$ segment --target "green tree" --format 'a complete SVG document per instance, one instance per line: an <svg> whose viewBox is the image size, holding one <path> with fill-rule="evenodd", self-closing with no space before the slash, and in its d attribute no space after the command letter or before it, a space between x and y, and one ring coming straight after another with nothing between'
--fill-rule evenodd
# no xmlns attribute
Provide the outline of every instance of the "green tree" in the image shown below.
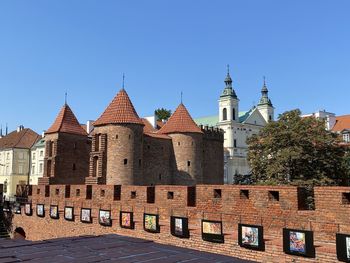
<svg viewBox="0 0 350 263"><path fill-rule="evenodd" d="M168 110L164 108L159 108L155 110L155 114L157 118L157 120L168 120L168 119L171 115L171 110Z"/></svg>
<svg viewBox="0 0 350 263"><path fill-rule="evenodd" d="M248 139L248 158L252 171L252 181L256 183L277 185L284 184L289 184L301 186L328 185L336 185L345 184L348 174L344 164L344 160L346 151L344 147L340 146L338 137L334 134L326 130L324 121L312 117L302 118L300 110L293 110L281 114L277 122L271 122L261 130L259 134Z"/></svg>

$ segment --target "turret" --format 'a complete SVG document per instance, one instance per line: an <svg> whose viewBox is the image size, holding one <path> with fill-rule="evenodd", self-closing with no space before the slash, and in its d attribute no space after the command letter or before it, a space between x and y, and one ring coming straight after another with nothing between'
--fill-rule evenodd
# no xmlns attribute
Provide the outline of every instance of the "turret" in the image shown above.
<svg viewBox="0 0 350 263"><path fill-rule="evenodd" d="M261 97L257 107L259 111L262 115L267 123L274 120L274 108L270 99L268 96L268 90L266 85L265 76L263 86L261 90Z"/></svg>
<svg viewBox="0 0 350 263"><path fill-rule="evenodd" d="M138 185L143 184L142 170L143 164L142 152L143 146L143 128L144 124L137 114L133 106L127 93L123 88L118 93L103 113L94 123L94 129L92 135L93 140L92 145L92 151L90 155L90 172L89 177L86 182L87 184L100 183L105 183L109 185Z"/></svg>

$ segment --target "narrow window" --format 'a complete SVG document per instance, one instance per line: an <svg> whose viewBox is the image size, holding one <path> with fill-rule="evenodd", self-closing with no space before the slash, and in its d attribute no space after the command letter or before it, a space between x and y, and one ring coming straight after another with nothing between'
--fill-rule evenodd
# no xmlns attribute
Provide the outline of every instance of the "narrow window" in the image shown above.
<svg viewBox="0 0 350 263"><path fill-rule="evenodd" d="M174 199L174 192L168 191L167 194L167 199Z"/></svg>
<svg viewBox="0 0 350 263"><path fill-rule="evenodd" d="M237 147L237 141L238 140L234 139L234 147Z"/></svg>
<svg viewBox="0 0 350 263"><path fill-rule="evenodd" d="M59 189L57 187L55 190L55 194L58 195L59 195Z"/></svg>
<svg viewBox="0 0 350 263"><path fill-rule="evenodd" d="M72 170L76 170L76 166L75 163L73 163L72 168Z"/></svg>
<svg viewBox="0 0 350 263"><path fill-rule="evenodd" d="M76 195L77 197L80 196L80 189L76 189Z"/></svg>
<svg viewBox="0 0 350 263"><path fill-rule="evenodd" d="M223 120L227 120L227 110L225 107L223 110Z"/></svg>
<svg viewBox="0 0 350 263"><path fill-rule="evenodd" d="M189 160L187 163L188 168L191 164L191 162Z"/></svg>
<svg viewBox="0 0 350 263"><path fill-rule="evenodd" d="M141 159L139 159L139 165L141 168L142 163Z"/></svg>
<svg viewBox="0 0 350 263"><path fill-rule="evenodd" d="M234 107L232 111L233 116L232 119L235 120L236 120L236 113Z"/></svg>
<svg viewBox="0 0 350 263"><path fill-rule="evenodd" d="M131 199L135 199L136 197L136 191L131 191Z"/></svg>
<svg viewBox="0 0 350 263"><path fill-rule="evenodd" d="M126 165L128 161L127 159L124 159L124 165Z"/></svg>
<svg viewBox="0 0 350 263"><path fill-rule="evenodd" d="M100 196L103 197L105 196L105 190L101 190L100 192Z"/></svg>

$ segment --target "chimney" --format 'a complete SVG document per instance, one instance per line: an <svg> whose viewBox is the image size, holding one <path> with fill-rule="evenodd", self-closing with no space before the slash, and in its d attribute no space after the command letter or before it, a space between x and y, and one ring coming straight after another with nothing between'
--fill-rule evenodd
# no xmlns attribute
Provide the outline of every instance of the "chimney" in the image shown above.
<svg viewBox="0 0 350 263"><path fill-rule="evenodd" d="M23 130L24 128L24 126L23 125L19 125L17 128L17 132L19 132Z"/></svg>
<svg viewBox="0 0 350 263"><path fill-rule="evenodd" d="M89 135L90 134L94 127L93 124L94 121L93 120L89 120L88 122L87 120L86 127L86 131Z"/></svg>

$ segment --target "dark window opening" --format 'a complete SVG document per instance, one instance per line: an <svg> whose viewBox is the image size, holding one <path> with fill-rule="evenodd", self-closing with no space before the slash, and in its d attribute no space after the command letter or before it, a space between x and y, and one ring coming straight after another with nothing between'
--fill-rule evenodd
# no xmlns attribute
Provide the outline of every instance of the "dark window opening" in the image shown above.
<svg viewBox="0 0 350 263"><path fill-rule="evenodd" d="M86 188L86 199L90 199L91 201L92 197L92 185L87 185Z"/></svg>
<svg viewBox="0 0 350 263"><path fill-rule="evenodd" d="M272 201L279 201L279 192L277 191L269 191L268 196L269 200Z"/></svg>
<svg viewBox="0 0 350 263"><path fill-rule="evenodd" d="M167 194L167 199L174 199L174 192L168 191Z"/></svg>
<svg viewBox="0 0 350 263"><path fill-rule="evenodd" d="M126 165L128 161L127 159L124 159L124 165Z"/></svg>
<svg viewBox="0 0 350 263"><path fill-rule="evenodd" d="M160 173L159 175L159 179L160 181L162 177Z"/></svg>
<svg viewBox="0 0 350 263"><path fill-rule="evenodd" d="M57 187L55 190L55 194L58 195L59 195L59 189Z"/></svg>
<svg viewBox="0 0 350 263"><path fill-rule="evenodd" d="M350 193L342 193L342 204L349 205L350 205Z"/></svg>
<svg viewBox="0 0 350 263"><path fill-rule="evenodd" d="M148 144L147 149L150 149L150 145L149 146Z"/></svg>
<svg viewBox="0 0 350 263"><path fill-rule="evenodd" d="M194 207L196 206L196 187L194 186L190 186L188 187L187 188L187 206Z"/></svg>
<svg viewBox="0 0 350 263"><path fill-rule="evenodd" d="M269 120L271 121L272 120L272 116L270 114L269 116Z"/></svg>
<svg viewBox="0 0 350 263"><path fill-rule="evenodd" d="M237 141L238 140L234 139L234 147L237 147Z"/></svg>
<svg viewBox="0 0 350 263"><path fill-rule="evenodd" d="M227 120L227 110L225 107L223 110L223 120Z"/></svg>
<svg viewBox="0 0 350 263"><path fill-rule="evenodd" d="M131 135L129 135L129 139L131 139Z"/></svg>
<svg viewBox="0 0 350 263"><path fill-rule="evenodd" d="M38 188L37 191L37 195L40 195L40 188Z"/></svg>
<svg viewBox="0 0 350 263"><path fill-rule="evenodd" d="M178 146L180 146L180 142L178 142Z"/></svg>
<svg viewBox="0 0 350 263"><path fill-rule="evenodd" d="M236 120L236 113L234 107L232 111L233 116L232 119L235 120Z"/></svg>
<svg viewBox="0 0 350 263"><path fill-rule="evenodd" d="M65 185L65 198L70 198L70 185Z"/></svg>
<svg viewBox="0 0 350 263"><path fill-rule="evenodd" d="M147 203L155 203L155 187L153 186L149 187L147 187Z"/></svg>
<svg viewBox="0 0 350 263"><path fill-rule="evenodd" d="M131 199L135 199L136 197L136 191L131 191Z"/></svg>
<svg viewBox="0 0 350 263"><path fill-rule="evenodd" d="M45 188L45 197L49 197L50 195L50 185L46 185Z"/></svg>
<svg viewBox="0 0 350 263"><path fill-rule="evenodd" d="M76 166L75 163L73 163L72 168L72 170L76 170Z"/></svg>
<svg viewBox="0 0 350 263"><path fill-rule="evenodd" d="M192 164L191 163L190 161L187 161L187 165L188 167Z"/></svg>
<svg viewBox="0 0 350 263"><path fill-rule="evenodd" d="M77 197L80 196L80 189L76 189L76 195Z"/></svg>
<svg viewBox="0 0 350 263"><path fill-rule="evenodd" d="M121 198L121 185L115 185L114 188L114 200L120 200Z"/></svg>
<svg viewBox="0 0 350 263"><path fill-rule="evenodd" d="M214 193L213 191L214 195L214 198L221 198L222 197L222 193L221 189L214 189Z"/></svg>
<svg viewBox="0 0 350 263"><path fill-rule="evenodd" d="M115 138L118 139L118 135L116 135Z"/></svg>
<svg viewBox="0 0 350 263"><path fill-rule="evenodd" d="M100 196L103 197L105 196L105 190L101 190L100 192Z"/></svg>
<svg viewBox="0 0 350 263"><path fill-rule="evenodd" d="M240 199L249 199L249 190L240 190Z"/></svg>
<svg viewBox="0 0 350 263"><path fill-rule="evenodd" d="M140 168L142 164L142 161L143 160L139 159L139 164Z"/></svg>

